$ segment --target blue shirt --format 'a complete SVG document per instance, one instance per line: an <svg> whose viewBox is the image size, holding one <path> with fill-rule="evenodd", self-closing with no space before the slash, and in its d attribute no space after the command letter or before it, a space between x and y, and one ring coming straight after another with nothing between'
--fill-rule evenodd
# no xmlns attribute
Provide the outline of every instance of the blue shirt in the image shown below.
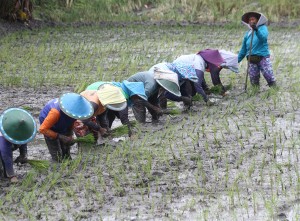
<svg viewBox="0 0 300 221"><path fill-rule="evenodd" d="M255 55L265 57L270 55L267 39L268 39L268 30L266 25L262 25L258 27L257 31L254 31L252 46L251 55ZM251 31L253 30L250 30L245 33L242 45L242 47L238 55L238 62L242 61L244 57L249 55L251 38L252 34Z"/></svg>

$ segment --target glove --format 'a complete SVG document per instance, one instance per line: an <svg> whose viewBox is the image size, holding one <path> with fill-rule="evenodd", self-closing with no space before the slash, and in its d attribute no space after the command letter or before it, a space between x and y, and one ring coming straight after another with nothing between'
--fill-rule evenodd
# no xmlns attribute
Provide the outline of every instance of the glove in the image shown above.
<svg viewBox="0 0 300 221"><path fill-rule="evenodd" d="M253 30L256 31L257 31L257 27L256 24L252 24L250 25Z"/></svg>
<svg viewBox="0 0 300 221"><path fill-rule="evenodd" d="M18 164L18 163L22 164L27 163L27 159L28 160L26 155L22 155L18 156L15 160L14 163Z"/></svg>
<svg viewBox="0 0 300 221"><path fill-rule="evenodd" d="M75 142L73 138L71 137L59 134L58 135L58 139L63 143L69 145L73 145Z"/></svg>
<svg viewBox="0 0 300 221"><path fill-rule="evenodd" d="M212 106L216 103L210 99L208 99L208 101L206 103L207 106Z"/></svg>

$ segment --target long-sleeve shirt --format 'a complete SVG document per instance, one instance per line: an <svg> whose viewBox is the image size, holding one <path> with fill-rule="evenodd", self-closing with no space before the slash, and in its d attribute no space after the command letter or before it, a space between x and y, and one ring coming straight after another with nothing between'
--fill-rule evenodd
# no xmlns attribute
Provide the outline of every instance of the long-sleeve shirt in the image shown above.
<svg viewBox="0 0 300 221"><path fill-rule="evenodd" d="M72 128L73 124L76 120L68 116L61 111L58 98L57 98L48 102L45 106L40 113L39 118L40 123L41 125L39 131L41 133L47 137L49 137L53 139L57 139L58 134L62 134L65 135L69 133L69 132Z"/></svg>
<svg viewBox="0 0 300 221"><path fill-rule="evenodd" d="M143 82L144 84L145 89L145 93L148 98L155 94L158 90L159 86L155 79L154 80L154 75L152 72L146 71L144 72L140 72L133 75L127 79L127 81L132 82Z"/></svg>
<svg viewBox="0 0 300 221"><path fill-rule="evenodd" d="M266 25L262 25L257 28L257 31L254 31L253 39L252 44L251 55L255 55L265 57L270 55L267 39L268 39L268 29ZM241 49L238 55L238 62L242 61L244 57L249 55L250 49L251 36L252 30L250 30L245 33Z"/></svg>
<svg viewBox="0 0 300 221"><path fill-rule="evenodd" d="M0 163L3 163L4 171L6 177L12 177L16 174L14 174L13 163L13 150L19 149L20 150L20 154L23 152L27 152L27 144L19 145L12 144L12 143L6 140L0 132L0 155L1 161Z"/></svg>
<svg viewBox="0 0 300 221"><path fill-rule="evenodd" d="M208 98L202 86L203 81L204 77L204 65L202 68L202 60L204 63L204 61L201 57L201 56L193 54L194 55L184 55L179 57L179 59L177 59L173 62L177 61L178 62L183 62L183 61L190 65L194 67L194 66L197 62L197 66L199 69L195 69L196 74L198 79L197 78L197 82L194 82L193 80L193 84L197 93L199 93L203 98L205 102L209 99ZM172 63L159 63L150 68L149 72L150 71L154 71L155 66L156 67L165 70L170 70L178 74L179 75L178 70L177 72L176 67L175 65L173 68ZM178 78L180 79L180 85L182 85L184 83L185 79ZM174 96L171 95L173 98L175 100ZM203 72L202 70L198 70L203 68Z"/></svg>

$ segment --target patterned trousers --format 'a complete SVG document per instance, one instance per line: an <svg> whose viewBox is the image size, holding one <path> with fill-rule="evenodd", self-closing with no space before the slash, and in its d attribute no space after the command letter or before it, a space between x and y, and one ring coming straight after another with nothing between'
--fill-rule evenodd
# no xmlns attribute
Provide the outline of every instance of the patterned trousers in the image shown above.
<svg viewBox="0 0 300 221"><path fill-rule="evenodd" d="M272 66L269 55L268 57L263 57L261 61L257 64L251 63L249 65L249 71L250 81L252 85L259 85L260 76L260 72L262 73L267 82L269 86L273 84L276 80L274 75L273 72Z"/></svg>

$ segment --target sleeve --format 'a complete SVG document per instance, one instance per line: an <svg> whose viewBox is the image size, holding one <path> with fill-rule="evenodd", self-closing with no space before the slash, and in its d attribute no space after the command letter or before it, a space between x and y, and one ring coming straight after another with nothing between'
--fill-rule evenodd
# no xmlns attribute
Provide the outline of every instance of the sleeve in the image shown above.
<svg viewBox="0 0 300 221"><path fill-rule="evenodd" d="M60 117L60 114L58 110L53 108L49 111L49 112L47 116L41 125L39 131L41 133L44 135L53 139L56 139L58 135L58 133L57 133L50 129L58 122L58 121Z"/></svg>
<svg viewBox="0 0 300 221"><path fill-rule="evenodd" d="M213 84L213 85L217 86L215 85L222 85L222 83L220 77L220 70L222 70L218 67L212 64L208 63L209 68L211 76L211 77Z"/></svg>
<svg viewBox="0 0 300 221"><path fill-rule="evenodd" d="M95 131L99 131L100 127L97 123L92 121L91 119L86 119L88 120L83 120L82 123L90 128Z"/></svg>
<svg viewBox="0 0 300 221"><path fill-rule="evenodd" d="M266 26L264 24L263 26L259 26L256 32L256 34L259 40L263 42L267 42L268 34L268 30Z"/></svg>
<svg viewBox="0 0 300 221"><path fill-rule="evenodd" d="M240 63L246 55L247 51L246 44L246 39L247 33L244 37L242 44L242 46L239 52L238 57L238 63Z"/></svg>
<svg viewBox="0 0 300 221"><path fill-rule="evenodd" d="M123 110L119 111L119 117L123 125L128 125L130 124L128 116L128 106Z"/></svg>
<svg viewBox="0 0 300 221"><path fill-rule="evenodd" d="M0 136L0 156L1 160L0 164L2 164L4 168L5 176L6 177L12 177L16 174L14 174L13 163L13 157L12 148L12 144L4 138L5 137Z"/></svg>
<svg viewBox="0 0 300 221"><path fill-rule="evenodd" d="M101 114L96 116L97 120L102 128L109 129L109 120L107 115L108 111L107 109L105 112Z"/></svg>
<svg viewBox="0 0 300 221"><path fill-rule="evenodd" d="M200 70L196 69L196 74L198 78L198 79L197 83L194 83L195 89L197 92L197 93L201 94L201 95L206 103L208 99L208 98L205 92L202 87L202 85L204 77L204 72Z"/></svg>

